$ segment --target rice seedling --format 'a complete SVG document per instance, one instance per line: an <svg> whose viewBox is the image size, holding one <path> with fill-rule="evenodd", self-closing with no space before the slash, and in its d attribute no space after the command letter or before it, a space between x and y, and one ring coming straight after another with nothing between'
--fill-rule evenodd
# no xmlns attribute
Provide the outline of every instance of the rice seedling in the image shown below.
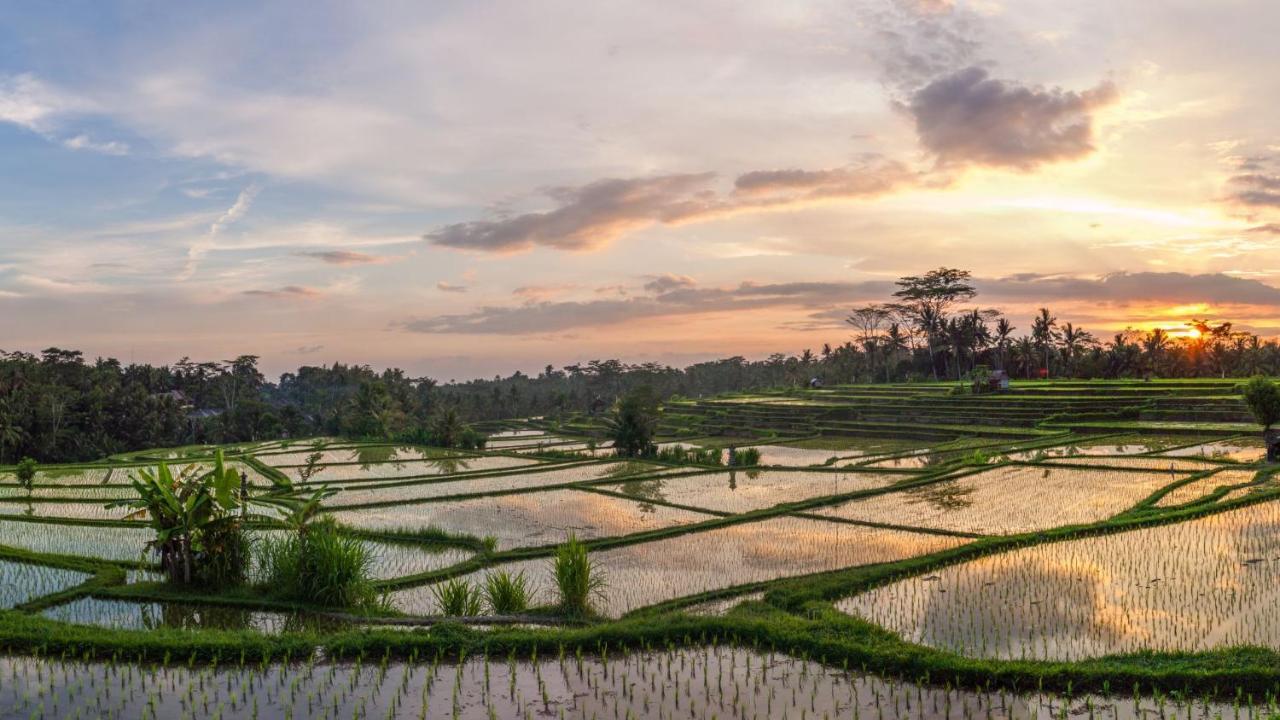
<svg viewBox="0 0 1280 720"><path fill-rule="evenodd" d="M591 613L593 600L602 595L607 585L607 580L599 565L590 556L584 546L571 531L565 543L558 548L553 563L553 573L559 596L559 604L562 611L571 616L583 616Z"/></svg>
<svg viewBox="0 0 1280 720"><path fill-rule="evenodd" d="M492 613L499 615L512 615L521 613L528 609L532 595L532 589L523 572L513 573L499 569L486 574L483 591L486 604Z"/></svg>
<svg viewBox="0 0 1280 720"><path fill-rule="evenodd" d="M441 614L456 617L472 617L482 614L484 596L480 588L473 585L465 579L456 578L438 584L432 587L432 592L438 605Z"/></svg>
<svg viewBox="0 0 1280 720"><path fill-rule="evenodd" d="M1265 503L1181 523L1031 547L981 558L887 585L841 602L840 608L867 618L918 642L981 657L1070 660L1138 650L1189 651L1246 644L1280 648L1280 610L1271 600L1280 570L1280 539L1266 529L1280 525L1280 507Z"/></svg>
<svg viewBox="0 0 1280 720"><path fill-rule="evenodd" d="M814 510L816 514L855 520L985 534L1010 534L1099 521L1127 510L1159 489L1187 476L1183 473L1023 466L1007 466L994 468L966 476Z"/></svg>
<svg viewBox="0 0 1280 720"><path fill-rule="evenodd" d="M631 610L690 595L751 583L848 567L903 559L961 545L967 539L866 527L794 517L779 517L588 553L589 562L609 580L592 599L595 612L608 617L617 617ZM429 615L439 613L429 586L398 590L389 596L393 607L410 614ZM501 565L509 572L524 572L537 587L559 588L555 562L535 558ZM474 584L482 582L484 570L464 576Z"/></svg>

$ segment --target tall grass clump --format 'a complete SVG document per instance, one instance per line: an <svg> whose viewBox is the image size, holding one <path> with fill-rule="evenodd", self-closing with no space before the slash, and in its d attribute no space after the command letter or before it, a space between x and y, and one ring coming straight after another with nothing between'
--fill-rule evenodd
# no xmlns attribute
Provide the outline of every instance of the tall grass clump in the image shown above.
<svg viewBox="0 0 1280 720"><path fill-rule="evenodd" d="M257 544L257 559L263 585L270 594L278 598L335 607L367 608L379 604L379 595L371 581L374 558L369 548L358 538L341 533L332 518L325 517L306 526L304 531L280 537L264 537Z"/></svg>
<svg viewBox="0 0 1280 720"><path fill-rule="evenodd" d="M504 570L498 570L486 575L483 591L485 599L492 613L498 615L512 615L524 612L529 606L531 591L523 571L512 574Z"/></svg>
<svg viewBox="0 0 1280 720"><path fill-rule="evenodd" d="M459 577L434 585L431 589L442 615L457 617L473 617L481 614L482 598L481 590L473 586L465 580Z"/></svg>
<svg viewBox="0 0 1280 720"><path fill-rule="evenodd" d="M577 539L575 533L570 533L566 542L558 547L554 561L554 575L560 598L560 610L570 616L583 616L591 613L591 600L602 595L607 583L601 569L590 559L586 546Z"/></svg>
<svg viewBox="0 0 1280 720"><path fill-rule="evenodd" d="M759 449L752 447L735 450L735 455L734 460L736 465L750 467L760 465L761 455Z"/></svg>

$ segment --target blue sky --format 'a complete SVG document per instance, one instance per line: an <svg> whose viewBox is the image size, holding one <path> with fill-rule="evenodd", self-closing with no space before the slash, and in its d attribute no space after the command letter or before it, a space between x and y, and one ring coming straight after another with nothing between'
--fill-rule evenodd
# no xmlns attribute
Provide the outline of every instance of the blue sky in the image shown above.
<svg viewBox="0 0 1280 720"><path fill-rule="evenodd" d="M1262 2L1058 3L1041 0L849 0L842 2L695 2L672 5L608 3L168 3L150 2L8 3L0 16L0 349L34 351L53 345L151 362L257 353L274 373L308 362L362 362L450 379L607 357L680 363L721 355L791 352L849 338L841 317L852 305L882 299L891 279L942 265L968 267L980 277L981 301L1024 319L1042 302L1101 336L1127 327L1179 326L1189 313L1213 315L1273 335L1280 326L1273 216L1280 203L1271 33L1279 11Z"/></svg>

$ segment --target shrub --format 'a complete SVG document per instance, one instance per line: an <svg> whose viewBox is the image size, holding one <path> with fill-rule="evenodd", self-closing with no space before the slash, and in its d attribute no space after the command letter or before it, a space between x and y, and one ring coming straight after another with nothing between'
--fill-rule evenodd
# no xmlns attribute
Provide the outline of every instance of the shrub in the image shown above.
<svg viewBox="0 0 1280 720"><path fill-rule="evenodd" d="M560 598L560 608L565 614L576 617L591 614L591 598L601 596L606 585L606 581L599 567L590 559L586 546L579 541L574 533L570 533L566 542L558 548L554 561L554 575Z"/></svg>
<svg viewBox="0 0 1280 720"><path fill-rule="evenodd" d="M750 447L735 451L735 463L740 466L750 467L759 465L761 458L761 454L758 448Z"/></svg>
<svg viewBox="0 0 1280 720"><path fill-rule="evenodd" d="M473 617L481 614L482 600L481 591L473 586L465 580L460 578L455 578L433 586L431 590L443 615L459 617Z"/></svg>
<svg viewBox="0 0 1280 720"><path fill-rule="evenodd" d="M30 494L33 489L34 481L38 468L38 463L33 459L29 457L25 457L16 465L15 472L18 483Z"/></svg>
<svg viewBox="0 0 1280 720"><path fill-rule="evenodd" d="M523 571L513 574L503 570L498 570L487 574L483 590L486 602L493 613L499 615L511 615L524 612L528 607L531 593Z"/></svg>
<svg viewBox="0 0 1280 720"><path fill-rule="evenodd" d="M1261 376L1255 376L1246 383L1243 390L1244 399L1257 422L1269 430L1276 422L1280 422L1280 390L1273 381Z"/></svg>
<svg viewBox="0 0 1280 720"><path fill-rule="evenodd" d="M305 531L281 537L266 537L258 543L257 556L262 582L270 594L278 598L335 607L369 607L378 605L379 596L371 581L372 555L368 547L358 538L341 533L332 518L326 517L306 526Z"/></svg>
<svg viewBox="0 0 1280 720"><path fill-rule="evenodd" d="M475 450L483 450L487 442L487 436L475 430L467 425L462 431L459 440L459 445L462 449Z"/></svg>
<svg viewBox="0 0 1280 720"><path fill-rule="evenodd" d="M654 450L653 438L656 433L660 420L659 401L650 387L642 386L627 393L617 404L607 422L609 438L613 440L616 453L621 456L634 457L652 454Z"/></svg>

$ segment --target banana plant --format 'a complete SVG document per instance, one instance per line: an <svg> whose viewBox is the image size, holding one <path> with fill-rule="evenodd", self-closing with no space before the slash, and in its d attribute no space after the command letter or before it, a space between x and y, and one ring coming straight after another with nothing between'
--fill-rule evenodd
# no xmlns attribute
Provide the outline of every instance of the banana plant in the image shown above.
<svg viewBox="0 0 1280 720"><path fill-rule="evenodd" d="M220 449L215 455L214 468L201 474L197 466L189 466L174 474L166 463L160 462L156 469L144 468L131 475L130 481L138 497L109 503L108 508L127 507L135 509L124 518L131 521L145 519L157 535L147 546L160 554L161 566L172 581L189 585L200 573L200 562L210 559L209 552L225 550L220 546L211 548L210 538L225 538L227 531L236 530L247 516L234 514L247 500L242 494L242 479L235 469L227 466Z"/></svg>

